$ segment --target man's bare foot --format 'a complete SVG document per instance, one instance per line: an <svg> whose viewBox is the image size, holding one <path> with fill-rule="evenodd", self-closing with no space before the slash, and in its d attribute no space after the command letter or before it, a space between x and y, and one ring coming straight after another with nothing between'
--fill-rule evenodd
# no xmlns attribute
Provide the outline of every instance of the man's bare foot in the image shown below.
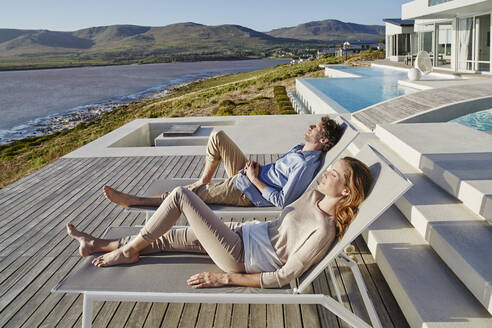
<svg viewBox="0 0 492 328"><path fill-rule="evenodd" d="M133 251L130 249L124 250L122 247L111 252L105 254L96 258L92 261L93 265L99 267L104 267L117 265L124 264L129 264L138 262L139 258L138 252Z"/></svg>
<svg viewBox="0 0 492 328"><path fill-rule="evenodd" d="M120 192L115 189L105 185L103 188L104 194L108 200L121 206L125 208L128 208L129 206L136 205L136 196L134 196Z"/></svg>
<svg viewBox="0 0 492 328"><path fill-rule="evenodd" d="M82 257L86 257L94 253L94 238L91 236L85 233L78 231L74 225L70 223L66 224L67 233L68 235L79 242L79 253Z"/></svg>

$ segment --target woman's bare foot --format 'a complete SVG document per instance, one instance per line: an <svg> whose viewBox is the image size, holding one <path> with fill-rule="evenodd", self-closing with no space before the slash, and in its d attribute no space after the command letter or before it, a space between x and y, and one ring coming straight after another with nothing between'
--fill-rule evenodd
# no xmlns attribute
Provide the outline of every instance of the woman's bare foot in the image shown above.
<svg viewBox="0 0 492 328"><path fill-rule="evenodd" d="M136 205L136 201L137 197L117 191L117 190L106 185L103 188L104 194L108 200L119 205L123 207L128 208L129 206Z"/></svg>
<svg viewBox="0 0 492 328"><path fill-rule="evenodd" d="M92 261L93 265L99 267L104 267L117 265L124 264L129 264L138 262L139 258L138 252L134 251L129 248L127 249L120 248L105 254L96 258Z"/></svg>
<svg viewBox="0 0 492 328"><path fill-rule="evenodd" d="M85 233L78 231L74 225L70 223L66 224L67 233L71 238L76 239L79 243L79 253L82 257L86 257L94 253L94 238L91 236Z"/></svg>

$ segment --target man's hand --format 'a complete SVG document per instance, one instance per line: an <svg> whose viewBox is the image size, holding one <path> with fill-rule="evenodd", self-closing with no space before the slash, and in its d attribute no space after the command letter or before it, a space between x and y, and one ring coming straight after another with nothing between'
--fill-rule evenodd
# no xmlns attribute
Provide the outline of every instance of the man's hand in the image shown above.
<svg viewBox="0 0 492 328"><path fill-rule="evenodd" d="M209 272L202 272L192 276L187 280L187 284L195 288L212 287L216 287L223 286L227 284L227 276L225 273Z"/></svg>
<svg viewBox="0 0 492 328"><path fill-rule="evenodd" d="M260 165L256 162L252 161L248 161L245 166L244 168L244 172L250 181L252 182L258 177L259 173Z"/></svg>

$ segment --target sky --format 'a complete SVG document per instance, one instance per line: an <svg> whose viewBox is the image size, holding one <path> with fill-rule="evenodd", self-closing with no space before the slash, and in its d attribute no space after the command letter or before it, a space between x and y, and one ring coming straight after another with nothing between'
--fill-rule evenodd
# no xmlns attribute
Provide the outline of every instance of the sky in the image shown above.
<svg viewBox="0 0 492 328"><path fill-rule="evenodd" d="M329 19L333 19L360 24L383 25L382 18L399 18L401 14L401 4L411 0L253 0L144 0L0 0L0 28L31 29L45 29L57 31L72 31L88 27L121 24L128 24L148 26L161 26L184 22L193 22L207 25L238 24L259 31L268 31L277 28L294 26L308 22Z"/></svg>

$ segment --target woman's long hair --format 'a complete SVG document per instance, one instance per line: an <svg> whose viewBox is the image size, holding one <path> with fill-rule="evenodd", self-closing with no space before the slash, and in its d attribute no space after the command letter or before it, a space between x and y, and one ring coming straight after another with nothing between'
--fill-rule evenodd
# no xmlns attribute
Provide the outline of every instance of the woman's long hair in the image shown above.
<svg viewBox="0 0 492 328"><path fill-rule="evenodd" d="M349 171L348 175L345 175L346 186L350 191L349 195L342 199L337 205L335 209L337 235L340 240L349 224L353 221L358 211L359 206L367 196L372 185L373 179L372 175L368 167L360 161L351 157L345 157L341 159L348 163L351 168Z"/></svg>

